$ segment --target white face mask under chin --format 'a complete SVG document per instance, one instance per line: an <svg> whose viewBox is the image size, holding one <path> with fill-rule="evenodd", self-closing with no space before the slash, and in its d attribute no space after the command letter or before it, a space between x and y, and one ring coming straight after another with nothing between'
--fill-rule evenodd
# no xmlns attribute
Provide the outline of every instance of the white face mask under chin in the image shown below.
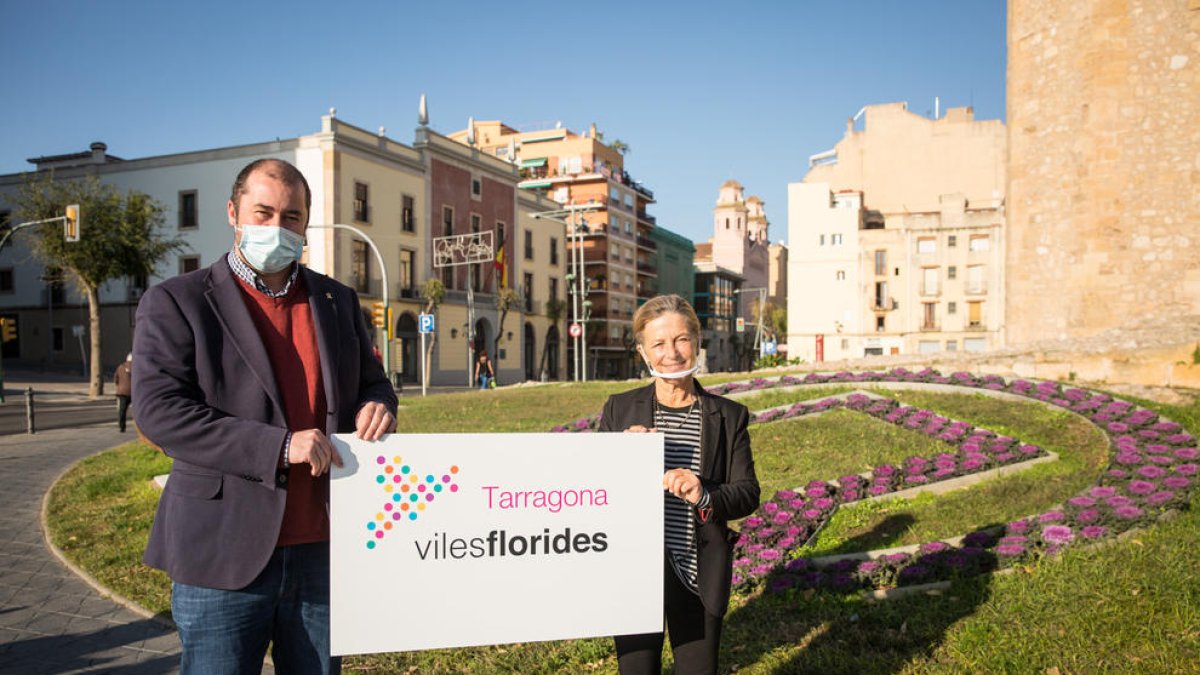
<svg viewBox="0 0 1200 675"><path fill-rule="evenodd" d="M667 379L678 379L690 376L699 371L699 364L695 365L689 369L676 372L661 372L654 369L648 361L644 361L649 372L652 377Z"/></svg>

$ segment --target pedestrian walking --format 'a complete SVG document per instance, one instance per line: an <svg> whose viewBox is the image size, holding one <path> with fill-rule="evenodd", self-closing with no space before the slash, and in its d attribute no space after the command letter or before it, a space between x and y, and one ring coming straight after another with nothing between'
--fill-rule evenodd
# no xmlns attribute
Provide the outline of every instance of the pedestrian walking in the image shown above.
<svg viewBox="0 0 1200 675"><path fill-rule="evenodd" d="M116 388L117 411L119 431L125 433L128 409L130 405L132 392L132 353L129 353L125 361L118 366L114 374L114 381Z"/></svg>

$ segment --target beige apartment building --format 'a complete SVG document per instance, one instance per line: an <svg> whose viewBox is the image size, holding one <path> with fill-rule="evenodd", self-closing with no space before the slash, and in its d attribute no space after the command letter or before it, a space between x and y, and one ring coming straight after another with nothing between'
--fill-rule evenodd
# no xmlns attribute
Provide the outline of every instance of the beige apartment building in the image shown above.
<svg viewBox="0 0 1200 675"><path fill-rule="evenodd" d="M909 113L904 103L867 106L848 122L846 134L834 149L810 157L810 170L801 183L789 184L788 323L788 355L812 362L877 355L989 350L1003 344L1004 300L1004 202L1006 141L1004 125L998 120L976 121L970 108L951 109L936 120Z"/></svg>
<svg viewBox="0 0 1200 675"><path fill-rule="evenodd" d="M631 378L637 363L633 353L632 318L639 303L657 293L656 242L649 236L657 221L646 210L655 201L653 192L635 180L625 171L622 155L604 143L594 124L584 135L559 128L522 132L499 121L471 121L468 129L452 133L449 137L486 155L516 162L521 171L520 189L546 196L552 203L551 208L565 212L555 216L582 226L577 237L568 239L568 257L577 245L581 251L583 270L577 298L572 299L573 283L564 284L566 310L563 317L568 326L574 319L575 304L586 327L584 354L588 379ZM568 337L566 361L574 377L575 341Z"/></svg>

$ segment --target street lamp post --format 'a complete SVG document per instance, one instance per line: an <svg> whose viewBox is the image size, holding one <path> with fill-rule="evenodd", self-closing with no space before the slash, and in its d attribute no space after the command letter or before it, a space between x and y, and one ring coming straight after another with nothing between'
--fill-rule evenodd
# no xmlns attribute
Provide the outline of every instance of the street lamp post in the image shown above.
<svg viewBox="0 0 1200 675"><path fill-rule="evenodd" d="M365 241L373 252L380 268L382 280L382 289L381 296L384 307L385 326L383 328L383 336L382 363L385 373L390 381L391 377L390 358L391 347L389 338L391 331L389 311L389 289L387 269L382 255L373 240L362 230L354 226L343 224L330 224L328 225L309 225L308 229L344 229L354 233Z"/></svg>
<svg viewBox="0 0 1200 675"><path fill-rule="evenodd" d="M576 381L586 381L586 322L590 315L591 303L587 298L589 290L586 278L583 273L584 264L582 243L584 230L579 213L594 210L601 207L595 204L577 205L573 204L564 209L535 213L531 215L536 219L545 219L562 224L572 244L570 253L572 270L566 276L572 300L572 323L580 325L581 331L579 335L573 337L575 347L573 361ZM561 216L569 216L570 221L564 220Z"/></svg>
<svg viewBox="0 0 1200 675"><path fill-rule="evenodd" d="M766 296L768 289L764 287L754 287L734 290L736 294L742 294L750 292L756 292L758 296L758 316L756 326L755 343L754 348L758 353L758 358L762 357L763 312Z"/></svg>

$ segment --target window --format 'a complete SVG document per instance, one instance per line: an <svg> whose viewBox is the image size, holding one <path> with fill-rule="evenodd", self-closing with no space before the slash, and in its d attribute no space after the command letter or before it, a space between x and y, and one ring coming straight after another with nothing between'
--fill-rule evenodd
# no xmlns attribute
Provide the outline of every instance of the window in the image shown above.
<svg viewBox="0 0 1200 675"><path fill-rule="evenodd" d="M831 234L831 245L843 245L843 234Z"/></svg>
<svg viewBox="0 0 1200 675"><path fill-rule="evenodd" d="M939 275L937 267L928 267L922 269L922 287L921 291L922 295L937 295L939 292Z"/></svg>
<svg viewBox="0 0 1200 675"><path fill-rule="evenodd" d="M626 193L624 197L624 201L626 208L632 209L634 207L632 193Z"/></svg>
<svg viewBox="0 0 1200 675"><path fill-rule="evenodd" d="M497 250L504 246L506 239L506 224L497 220L496 227L496 240L495 245Z"/></svg>
<svg viewBox="0 0 1200 675"><path fill-rule="evenodd" d="M972 236L969 241L969 250L973 252L979 252L988 251L990 248L990 244L989 237L985 235L981 236Z"/></svg>
<svg viewBox="0 0 1200 675"><path fill-rule="evenodd" d="M455 282L454 267L447 266L442 268L442 281L445 289L455 289Z"/></svg>
<svg viewBox="0 0 1200 675"><path fill-rule="evenodd" d="M533 234L532 230L524 230L524 259L529 260L533 260Z"/></svg>
<svg viewBox="0 0 1200 675"><path fill-rule="evenodd" d="M414 214L415 200L412 196L406 195L402 195L402 216L401 220L402 230L406 232L415 232L415 221Z"/></svg>
<svg viewBox="0 0 1200 675"><path fill-rule="evenodd" d="M986 345L986 338L964 338L963 343L964 352L981 352L985 351Z"/></svg>
<svg viewBox="0 0 1200 675"><path fill-rule="evenodd" d="M14 283L13 268L4 268L0 270L0 293L8 294L14 292Z"/></svg>
<svg viewBox="0 0 1200 675"><path fill-rule="evenodd" d="M879 315L881 316L876 316L876 332L885 332L885 316Z"/></svg>
<svg viewBox="0 0 1200 675"><path fill-rule="evenodd" d="M823 234L819 235L819 245L824 247L825 243L825 236L826 235ZM727 221L727 228L728 226L728 219Z"/></svg>
<svg viewBox="0 0 1200 675"><path fill-rule="evenodd" d="M559 252L557 238L551 236L549 245L550 255L550 264L555 266L559 264Z"/></svg>
<svg viewBox="0 0 1200 675"><path fill-rule="evenodd" d="M197 190L179 191L179 203L178 225L179 229L194 229L198 227L197 196Z"/></svg>
<svg viewBox="0 0 1200 675"><path fill-rule="evenodd" d="M355 182L354 188L353 216L355 221L362 222L369 222L369 214L368 187L365 183Z"/></svg>
<svg viewBox="0 0 1200 675"><path fill-rule="evenodd" d="M415 250L401 248L399 255L399 282L401 289L413 289L415 294L416 283L414 258L415 260Z"/></svg>
<svg viewBox="0 0 1200 675"><path fill-rule="evenodd" d="M917 254L928 254L935 253L937 249L936 244L936 239L929 237L931 238L919 238L917 244Z"/></svg>
<svg viewBox="0 0 1200 675"><path fill-rule="evenodd" d="M873 356L879 356L883 355L883 347L865 347L864 350L864 356L868 357Z"/></svg>
<svg viewBox="0 0 1200 675"><path fill-rule="evenodd" d="M955 280L957 277L957 266L949 266L947 269L947 278L950 280Z"/></svg>
<svg viewBox="0 0 1200 675"><path fill-rule="evenodd" d="M845 270L837 270L835 276L836 280L841 281L845 280Z"/></svg>
<svg viewBox="0 0 1200 675"><path fill-rule="evenodd" d="M923 317L922 330L937 330L936 313L936 303L923 303Z"/></svg>
<svg viewBox="0 0 1200 675"><path fill-rule="evenodd" d="M725 222L725 229L729 229L730 223L730 219L726 217ZM824 241L824 237L825 236L821 235L821 244L823 245Z"/></svg>
<svg viewBox="0 0 1200 675"><path fill-rule="evenodd" d="M471 192L473 196L477 197L481 196L481 179L473 178L471 182Z"/></svg>
<svg viewBox="0 0 1200 675"><path fill-rule="evenodd" d="M198 270L200 267L200 256L196 255L191 255L187 256L179 256L178 263L179 274L184 274Z"/></svg>
<svg viewBox="0 0 1200 675"><path fill-rule="evenodd" d="M849 348L849 339L845 338L844 337L841 341L841 349L846 350Z"/></svg>
<svg viewBox="0 0 1200 675"><path fill-rule="evenodd" d="M945 351L950 352L954 352L958 351L958 344L956 340L949 340L951 341L946 341L945 346Z"/></svg>
<svg viewBox="0 0 1200 675"><path fill-rule="evenodd" d="M65 333L63 327L54 327L52 330L52 349L56 352L64 352L64 339Z"/></svg>
<svg viewBox="0 0 1200 675"><path fill-rule="evenodd" d="M887 250L876 250L874 253L874 258L875 276L886 276L887 254Z"/></svg>
<svg viewBox="0 0 1200 675"><path fill-rule="evenodd" d="M957 235L948 235L947 242L947 248L955 248L957 244Z"/></svg>
<svg viewBox="0 0 1200 675"><path fill-rule="evenodd" d="M613 244L611 251L611 258L614 260L620 260L620 247Z"/></svg>
<svg viewBox="0 0 1200 675"><path fill-rule="evenodd" d="M533 290L534 282L532 273L526 272L523 276L522 294L524 301L524 310L530 314L533 310Z"/></svg>
<svg viewBox="0 0 1200 675"><path fill-rule="evenodd" d="M477 214L472 213L470 216L471 230L472 233L479 233L481 225L481 217Z"/></svg>
<svg viewBox="0 0 1200 675"><path fill-rule="evenodd" d="M548 300L559 300L558 283L558 279L553 277L549 278L549 289Z"/></svg>
<svg viewBox="0 0 1200 675"><path fill-rule="evenodd" d="M936 352L940 351L940 343L937 341L922 340L918 342L918 352L922 354L936 353Z"/></svg>
<svg viewBox="0 0 1200 675"><path fill-rule="evenodd" d="M369 294L369 252L367 242L356 239L352 241L351 256L351 285L359 294Z"/></svg>
<svg viewBox="0 0 1200 675"><path fill-rule="evenodd" d="M986 292L985 267L981 265L968 266L967 284L966 293L971 294L981 294Z"/></svg>
<svg viewBox="0 0 1200 675"><path fill-rule="evenodd" d="M983 327L982 308L983 302L968 302L968 328L975 329L982 329Z"/></svg>
<svg viewBox="0 0 1200 675"><path fill-rule="evenodd" d="M957 312L957 303L953 301L947 303L947 315L955 315Z"/></svg>
<svg viewBox="0 0 1200 675"><path fill-rule="evenodd" d="M454 211L452 207L444 206L443 209L443 236L449 236L453 234L454 224Z"/></svg>
<svg viewBox="0 0 1200 675"><path fill-rule="evenodd" d="M471 289L476 292L480 292L483 290L482 285L482 271L485 265L479 264L473 264L475 265L470 265Z"/></svg>
<svg viewBox="0 0 1200 675"><path fill-rule="evenodd" d="M888 295L887 282L885 281L875 283L875 290L874 307L881 309L888 309Z"/></svg>
<svg viewBox="0 0 1200 675"><path fill-rule="evenodd" d="M632 230L632 221L628 220L624 220L624 232L627 234L631 234Z"/></svg>

